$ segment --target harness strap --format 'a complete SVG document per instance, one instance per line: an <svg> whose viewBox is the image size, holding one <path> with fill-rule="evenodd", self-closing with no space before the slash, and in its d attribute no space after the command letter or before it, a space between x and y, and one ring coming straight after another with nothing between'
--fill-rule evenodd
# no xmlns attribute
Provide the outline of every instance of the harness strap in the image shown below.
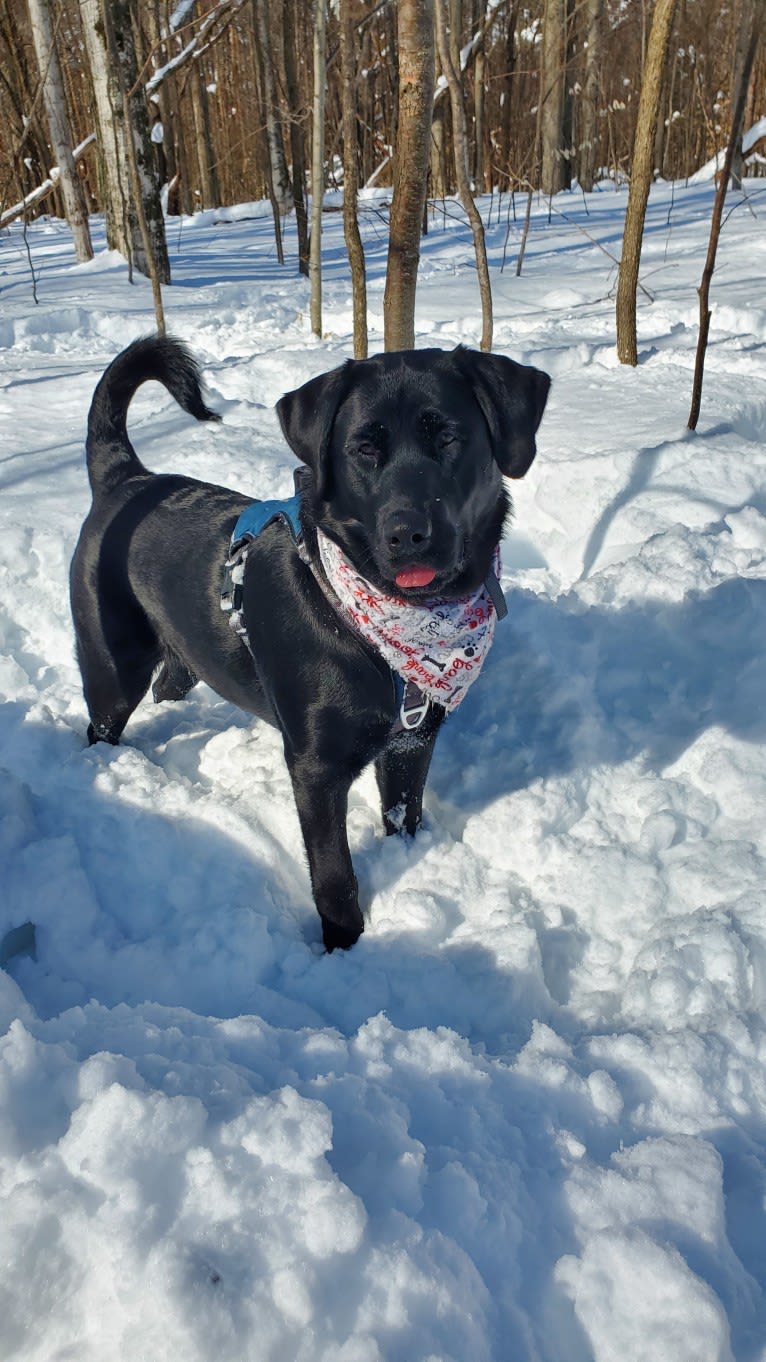
<svg viewBox="0 0 766 1362"><path fill-rule="evenodd" d="M290 533L302 559L311 570L324 595L336 610L340 611L340 604L323 574L316 569L306 549L300 519L300 495L296 492L290 499L259 501L248 505L238 519L231 538L229 553L224 565L224 578L220 604L222 610L229 613L231 626L254 657L244 619L243 604L243 587L247 557L253 542L263 530L276 521L282 521ZM430 701L415 683L404 679L392 670L397 716L392 732L412 731L420 727L430 708ZM295 476L298 484L300 470Z"/></svg>

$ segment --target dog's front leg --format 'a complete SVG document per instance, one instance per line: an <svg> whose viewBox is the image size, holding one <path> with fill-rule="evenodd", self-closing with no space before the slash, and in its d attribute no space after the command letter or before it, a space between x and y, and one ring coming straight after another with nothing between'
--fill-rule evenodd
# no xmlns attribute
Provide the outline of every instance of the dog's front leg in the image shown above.
<svg viewBox="0 0 766 1362"><path fill-rule="evenodd" d="M314 900L322 922L323 940L328 951L352 946L365 929L358 901L358 891L347 840L347 799L352 777L339 777L337 771L323 770L315 759L287 758L298 813L308 858Z"/></svg>
<svg viewBox="0 0 766 1362"><path fill-rule="evenodd" d="M413 836L421 822L423 795L436 737L444 716L441 712L429 714L420 729L397 734L375 762L375 768L386 835L403 832Z"/></svg>

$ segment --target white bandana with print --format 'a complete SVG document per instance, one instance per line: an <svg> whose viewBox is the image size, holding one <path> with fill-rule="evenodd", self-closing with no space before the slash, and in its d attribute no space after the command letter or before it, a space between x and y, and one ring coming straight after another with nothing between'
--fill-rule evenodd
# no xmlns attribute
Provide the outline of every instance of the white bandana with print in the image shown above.
<svg viewBox="0 0 766 1362"><path fill-rule="evenodd" d="M496 618L495 606L485 585L468 596L453 600L436 597L416 603L379 591L357 571L337 544L319 530L317 536L320 559L328 581L346 614L359 633L377 649L391 668L406 682L414 682L425 695L449 711L456 709L479 674L493 641ZM500 553L496 548L493 565L495 575L500 578Z"/></svg>

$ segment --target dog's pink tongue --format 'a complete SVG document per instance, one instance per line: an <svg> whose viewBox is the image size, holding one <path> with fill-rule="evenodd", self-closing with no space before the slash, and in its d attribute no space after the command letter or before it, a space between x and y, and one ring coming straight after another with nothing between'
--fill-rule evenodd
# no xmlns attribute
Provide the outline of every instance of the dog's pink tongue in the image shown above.
<svg viewBox="0 0 766 1362"><path fill-rule="evenodd" d="M433 569L424 566L407 568L398 573L395 579L397 585L403 588L414 588L428 586L434 579L436 574Z"/></svg>

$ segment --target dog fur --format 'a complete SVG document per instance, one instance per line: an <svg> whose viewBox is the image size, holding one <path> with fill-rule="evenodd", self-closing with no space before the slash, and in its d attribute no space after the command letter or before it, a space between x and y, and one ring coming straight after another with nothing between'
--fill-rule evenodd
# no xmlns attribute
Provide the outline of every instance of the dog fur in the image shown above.
<svg viewBox="0 0 766 1362"><path fill-rule="evenodd" d="M111 363L96 388L88 420L87 457L93 500L71 564L71 599L91 740L117 743L130 716L153 681L154 700L181 699L200 677L223 697L281 729L326 948L350 947L365 929L345 829L350 783L374 761L386 830L414 833L420 821L424 784L444 710L433 703L420 729L392 736L397 709L391 669L342 618L317 580L317 526L338 543L360 573L379 589L417 601L434 595L459 599L486 581L511 503L502 479L523 477L535 456L535 435L547 400L549 376L503 357L464 350L396 352L347 363L279 399L277 409L285 439L308 470L301 494L301 525L313 569L303 561L286 526L277 520L261 532L249 551L243 589L243 610L251 651L235 633L220 606L222 565L235 523L250 499L232 490L173 474L153 474L142 465L128 437L126 421L130 400L141 383L156 379L198 420L219 420L203 401L198 367L186 348L172 338L150 337L133 343ZM420 566L436 573L429 586L403 589L394 582L403 569Z"/></svg>

